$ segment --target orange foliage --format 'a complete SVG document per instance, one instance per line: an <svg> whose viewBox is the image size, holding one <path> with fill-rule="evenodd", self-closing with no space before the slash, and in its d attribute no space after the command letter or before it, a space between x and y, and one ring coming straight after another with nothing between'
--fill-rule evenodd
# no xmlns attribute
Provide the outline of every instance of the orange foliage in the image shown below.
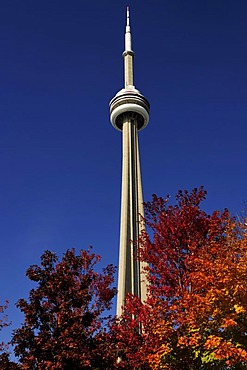
<svg viewBox="0 0 247 370"><path fill-rule="evenodd" d="M202 188L193 190L191 194L187 192L179 192L177 199L179 204L172 206L167 206L167 200L154 196L153 201L147 204L147 223L153 232L152 240L147 234L143 234L140 255L141 260L148 262L149 294L146 304L140 306L135 318L136 325L142 326L142 332L139 336L138 346L132 351L131 343L128 343L128 362L134 369L141 365L148 369L226 369L231 368L244 369L247 365L247 254L247 236L245 222L232 218L227 210L209 215L202 211L198 205L205 196L205 192ZM138 332L130 314L136 306L136 297L130 297L126 305L125 312L118 330L121 334L121 325L125 325L126 331L131 330L134 334ZM126 342L123 335L122 340Z"/></svg>

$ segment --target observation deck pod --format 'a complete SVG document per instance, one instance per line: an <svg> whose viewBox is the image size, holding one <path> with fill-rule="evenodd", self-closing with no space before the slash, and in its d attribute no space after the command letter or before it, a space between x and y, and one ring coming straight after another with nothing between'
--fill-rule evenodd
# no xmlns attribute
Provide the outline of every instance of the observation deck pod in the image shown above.
<svg viewBox="0 0 247 370"><path fill-rule="evenodd" d="M123 123L126 119L127 114L128 118L136 122L138 131L144 129L147 125L149 121L149 116L150 106L148 100L133 86L129 86L119 91L116 95L110 102L110 120L114 128L122 132L123 127Z"/></svg>

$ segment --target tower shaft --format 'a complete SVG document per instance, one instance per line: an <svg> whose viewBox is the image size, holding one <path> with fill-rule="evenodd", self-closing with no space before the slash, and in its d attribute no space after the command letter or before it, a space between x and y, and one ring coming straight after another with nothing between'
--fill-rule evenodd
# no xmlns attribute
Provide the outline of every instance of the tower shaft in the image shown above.
<svg viewBox="0 0 247 370"><path fill-rule="evenodd" d="M144 274L142 272L143 264L136 257L138 245L138 239L141 231L144 227L142 218L144 215L142 187L139 152L137 122L133 119L129 113L126 113L123 124L122 149L123 153L122 162L122 188L121 211L120 236L119 259L118 288L117 315L121 315L126 295L131 293L137 296L143 301L146 297L146 283Z"/></svg>

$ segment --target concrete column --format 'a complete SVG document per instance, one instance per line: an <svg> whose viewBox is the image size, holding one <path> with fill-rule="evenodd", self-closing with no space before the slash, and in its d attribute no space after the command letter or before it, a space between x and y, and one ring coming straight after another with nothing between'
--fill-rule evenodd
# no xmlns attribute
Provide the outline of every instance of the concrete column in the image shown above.
<svg viewBox="0 0 247 370"><path fill-rule="evenodd" d="M144 226L141 222L141 217L144 213L143 208L143 201L141 175L138 142L138 138L137 123L131 118L131 114L126 113L123 125L123 152L122 175L122 190L121 209L120 232L119 264L118 283L117 315L121 315L126 295L130 293L137 295L142 301L146 299L146 281L145 277L141 272L143 264L136 260L137 241L141 230Z"/></svg>

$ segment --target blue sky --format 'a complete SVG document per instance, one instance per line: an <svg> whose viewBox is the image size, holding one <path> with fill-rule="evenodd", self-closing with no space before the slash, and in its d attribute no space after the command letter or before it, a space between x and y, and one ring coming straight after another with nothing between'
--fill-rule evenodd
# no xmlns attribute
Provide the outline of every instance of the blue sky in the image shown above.
<svg viewBox="0 0 247 370"><path fill-rule="evenodd" d="M103 258L103 264L112 263L116 265L118 260L121 168L121 134L112 127L109 121L108 102L123 85L123 62L125 15L126 5L130 5L133 46L135 53L135 85L149 100L151 105L150 124L139 135L145 200L150 200L152 193L163 196L176 194L178 189L190 189L203 185L209 192L203 208L209 212L227 207L234 214L238 214L245 208L247 173L246 165L247 101L247 2L225 0L207 1L189 0L123 1L10 0L2 2L0 16L0 131L0 167L1 171L0 192L0 246L1 250L0 269L0 281L1 303L7 298L10 302L8 313L13 326L1 334L8 339L10 330L20 325L22 317L14 305L19 298L26 297L32 286L24 275L30 264L38 263L41 254L48 248L61 256L68 247L87 248L90 244Z"/></svg>

